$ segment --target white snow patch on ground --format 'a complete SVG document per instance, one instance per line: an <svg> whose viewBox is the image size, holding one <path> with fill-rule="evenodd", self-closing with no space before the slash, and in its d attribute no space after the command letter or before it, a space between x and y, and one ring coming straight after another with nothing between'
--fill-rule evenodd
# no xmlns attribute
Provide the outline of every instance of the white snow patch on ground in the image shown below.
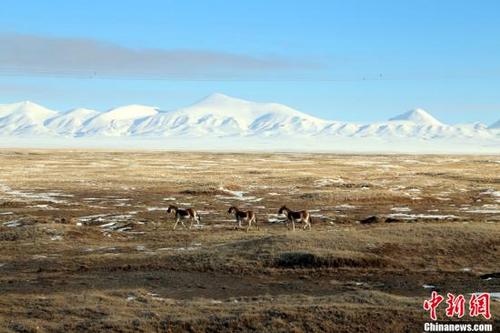
<svg viewBox="0 0 500 333"><path fill-rule="evenodd" d="M466 213L490 214L495 214L500 213L500 206L495 204L483 204L482 206L478 207L473 207L469 206L461 207L460 210Z"/></svg>
<svg viewBox="0 0 500 333"><path fill-rule="evenodd" d="M164 211L168 210L168 208L162 207L147 207L147 211Z"/></svg>
<svg viewBox="0 0 500 333"><path fill-rule="evenodd" d="M28 206L31 208L37 208L47 210L53 210L57 208L52 207L47 204L37 204L39 205Z"/></svg>
<svg viewBox="0 0 500 333"><path fill-rule="evenodd" d="M395 213L393 214L389 214L386 216L390 218L407 219L409 220L414 219L453 219L458 217L454 215L440 215L420 214L409 214L399 213Z"/></svg>
<svg viewBox="0 0 500 333"><path fill-rule="evenodd" d="M500 191L497 191L493 189L488 189L488 190L481 192L480 195L491 195L495 197L500 197Z"/></svg>
<svg viewBox="0 0 500 333"><path fill-rule="evenodd" d="M267 214L268 216L268 222L271 223L282 223L287 220L286 219L283 215L273 214Z"/></svg>
<svg viewBox="0 0 500 333"><path fill-rule="evenodd" d="M354 209L357 207L349 204L343 204L341 205L335 206L336 209Z"/></svg>
<svg viewBox="0 0 500 333"><path fill-rule="evenodd" d="M264 199L253 196L245 196L246 192L247 194L249 192L241 191L234 191L223 188L225 187L220 187L220 190L227 193L231 195L232 196L225 196L217 195L216 197L221 200L237 200L251 202L258 202Z"/></svg>
<svg viewBox="0 0 500 333"><path fill-rule="evenodd" d="M84 216L77 219L82 222L88 222L92 220L101 221L105 221L104 218L105 217L109 216L111 214L98 214L94 215Z"/></svg>
<svg viewBox="0 0 500 333"><path fill-rule="evenodd" d="M394 169L401 168L401 166L388 164L383 164L385 165L380 165L381 168L386 169Z"/></svg>
<svg viewBox="0 0 500 333"><path fill-rule="evenodd" d="M321 187L336 184L343 184L346 182L341 178L340 177L336 179L328 178L324 178L314 181L314 185L317 187Z"/></svg>
<svg viewBox="0 0 500 333"><path fill-rule="evenodd" d="M56 192L38 193L29 192L25 191L15 190L8 186L0 183L0 192L4 193L10 197L14 197L18 199L22 199L32 201L47 201L53 203L63 203L66 201L57 198L64 197L69 197L73 195Z"/></svg>
<svg viewBox="0 0 500 333"><path fill-rule="evenodd" d="M391 208L392 211L401 212L407 212L411 211L411 208L407 207L395 207Z"/></svg>
<svg viewBox="0 0 500 333"><path fill-rule="evenodd" d="M407 160L403 160L402 162L410 164L428 164L428 163L416 160L410 159L405 159Z"/></svg>
<svg viewBox="0 0 500 333"><path fill-rule="evenodd" d="M19 220L11 220L13 221L4 222L3 225L7 227L17 227L22 226L22 222Z"/></svg>
<svg viewBox="0 0 500 333"><path fill-rule="evenodd" d="M0 215L11 215L14 213L12 212L1 212Z"/></svg>
<svg viewBox="0 0 500 333"><path fill-rule="evenodd" d="M500 209L475 209L471 210L467 210L463 212L469 213L486 214L500 214Z"/></svg>

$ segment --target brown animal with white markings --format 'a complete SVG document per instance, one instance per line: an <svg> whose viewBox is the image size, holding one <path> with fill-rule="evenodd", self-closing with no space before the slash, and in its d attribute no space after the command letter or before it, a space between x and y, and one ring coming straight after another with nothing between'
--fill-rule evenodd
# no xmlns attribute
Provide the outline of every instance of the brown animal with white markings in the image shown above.
<svg viewBox="0 0 500 333"><path fill-rule="evenodd" d="M189 219L191 222L189 228L190 230L192 227L195 220L197 225L200 225L201 221L201 219L197 212L192 208L179 208L175 206L171 205L170 204L167 210L167 214L168 213L174 212L176 220L175 224L173 228L175 230L179 222L185 227L184 220L185 220Z"/></svg>
<svg viewBox="0 0 500 333"><path fill-rule="evenodd" d="M229 214L233 214L234 213L237 224L238 222L238 227L241 228L242 226L242 222L245 221L248 223L246 231L249 231L250 227L253 222L257 227L258 230L259 228L257 225L256 214L252 211L242 211L237 208L237 207L233 206L229 208L228 212Z"/></svg>
<svg viewBox="0 0 500 333"><path fill-rule="evenodd" d="M297 211L293 211L288 208L284 205L279 209L278 214L280 215L284 213L285 213L286 217L287 217L286 221L286 225L289 230L289 222L293 223L292 224L292 230L295 231L295 223L299 223L303 222L304 224L303 229L304 231L308 227L310 231L311 230L311 226L312 220L310 213L306 210Z"/></svg>

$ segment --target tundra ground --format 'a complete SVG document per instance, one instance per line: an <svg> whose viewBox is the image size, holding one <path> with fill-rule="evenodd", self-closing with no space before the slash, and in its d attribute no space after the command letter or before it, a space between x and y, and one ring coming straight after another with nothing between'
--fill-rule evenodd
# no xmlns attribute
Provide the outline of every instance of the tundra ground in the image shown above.
<svg viewBox="0 0 500 333"><path fill-rule="evenodd" d="M451 156L287 154L215 154L207 153L2 150L0 156L0 332L420 332L429 317L421 305L433 290L463 294L500 291L500 156ZM313 231L288 231L277 211L283 203L292 209L309 209L313 217ZM165 213L169 204L198 209L201 216L201 226L173 231L173 217ZM235 230L234 218L226 212L231 205L257 212L259 229ZM491 308L494 322L500 315L500 303L493 298ZM438 316L445 320L444 303L439 307Z"/></svg>

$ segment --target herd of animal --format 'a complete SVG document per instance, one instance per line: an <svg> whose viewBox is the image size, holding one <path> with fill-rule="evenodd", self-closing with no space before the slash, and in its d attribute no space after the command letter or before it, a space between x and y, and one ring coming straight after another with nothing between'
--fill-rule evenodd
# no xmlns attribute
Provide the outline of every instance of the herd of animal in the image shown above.
<svg viewBox="0 0 500 333"><path fill-rule="evenodd" d="M285 214L286 218L285 222L288 229L290 229L290 225L291 223L292 230L295 231L295 223L303 223L303 230L307 229L311 230L311 226L312 220L311 215L307 210L293 211L283 205L278 212L279 215ZM185 229L186 227L184 221L189 220L191 224L187 228L191 229L194 223L201 225L201 217L195 209L191 208L179 208L173 205L169 205L166 213L173 213L175 216L175 223L173 229L175 230L179 223L180 222ZM253 223L258 229L256 214L251 210L245 211L241 210L234 206L231 206L227 212L229 214L234 214L236 223L238 228L242 228L243 224L247 225L246 230L249 230Z"/></svg>

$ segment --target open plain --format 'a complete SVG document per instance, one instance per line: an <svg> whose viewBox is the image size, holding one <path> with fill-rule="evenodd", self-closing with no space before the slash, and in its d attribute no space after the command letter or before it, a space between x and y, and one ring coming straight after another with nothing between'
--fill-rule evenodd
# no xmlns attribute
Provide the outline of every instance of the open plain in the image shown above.
<svg viewBox="0 0 500 333"><path fill-rule="evenodd" d="M421 305L433 290L468 295L474 292L500 292L500 156L272 154L253 154L59 150L1 150L0 158L0 332L419 332L429 317ZM276 211L284 204L293 209L308 209L312 215L312 230L289 231ZM165 211L170 204L198 209L202 224L190 230L181 227L172 231L174 217ZM226 212L233 205L256 212L258 228L235 229L234 217ZM491 307L494 320L500 319L500 303L493 297ZM439 318L445 319L444 305L438 311Z"/></svg>

